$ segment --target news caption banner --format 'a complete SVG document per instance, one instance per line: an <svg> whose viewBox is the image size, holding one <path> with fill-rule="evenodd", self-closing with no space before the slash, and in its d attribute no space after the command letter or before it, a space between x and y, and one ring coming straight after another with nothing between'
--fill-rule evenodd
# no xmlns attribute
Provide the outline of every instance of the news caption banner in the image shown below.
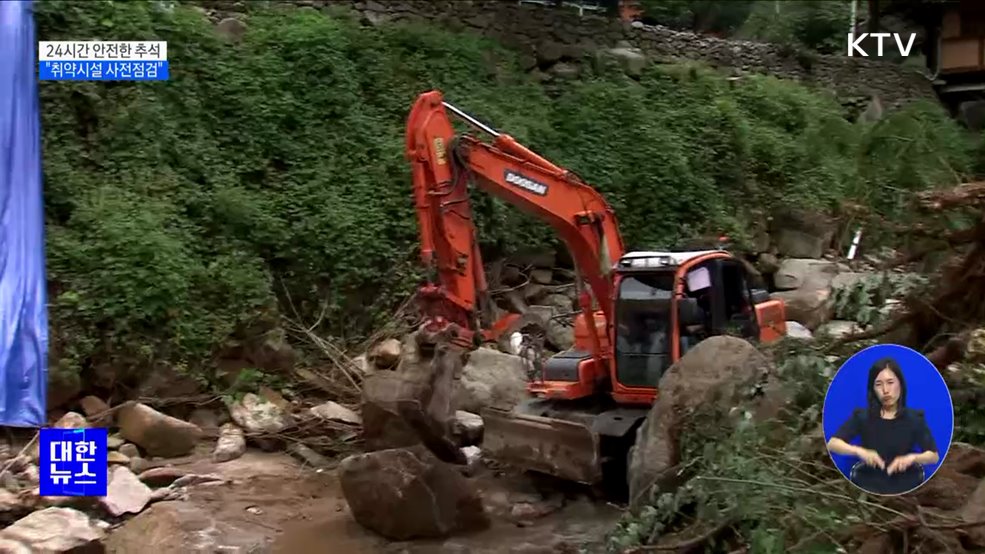
<svg viewBox="0 0 985 554"><path fill-rule="evenodd" d="M39 432L39 496L106 496L108 484L108 428L42 428Z"/></svg>
<svg viewBox="0 0 985 554"><path fill-rule="evenodd" d="M38 58L39 80L98 81L157 81L168 80L167 41L39 41Z"/></svg>

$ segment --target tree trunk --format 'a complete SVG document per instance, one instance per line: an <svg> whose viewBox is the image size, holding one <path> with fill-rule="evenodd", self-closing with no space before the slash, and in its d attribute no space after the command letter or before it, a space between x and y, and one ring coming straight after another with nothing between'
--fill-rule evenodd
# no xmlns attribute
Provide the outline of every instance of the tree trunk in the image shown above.
<svg viewBox="0 0 985 554"><path fill-rule="evenodd" d="M878 32L879 26L879 0L868 0L868 11L867 32L870 33Z"/></svg>

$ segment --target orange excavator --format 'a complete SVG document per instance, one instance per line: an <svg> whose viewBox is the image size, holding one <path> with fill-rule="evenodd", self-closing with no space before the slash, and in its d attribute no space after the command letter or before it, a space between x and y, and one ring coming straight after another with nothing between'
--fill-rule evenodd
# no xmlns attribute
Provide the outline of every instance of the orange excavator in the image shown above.
<svg viewBox="0 0 985 554"><path fill-rule="evenodd" d="M447 102L440 91L429 91L418 96L406 123L406 155L411 164L415 205L420 231L422 261L430 276L417 293L426 319L421 331L426 336L444 336L461 349L474 349L486 342L499 342L527 321L518 313L494 319L469 201L469 183L549 224L568 247L578 276L580 313L574 318L575 346L548 359L527 386L531 398L510 410L488 409L481 414L485 424L481 447L485 455L517 467L596 486L609 476L624 481L629 449L658 392L657 386L663 373L701 339L729 332L755 342L771 342L786 334L784 304L753 286L745 264L725 250L626 252L615 214L602 195L571 171L558 166ZM469 133L456 134L449 113L493 139L486 142Z"/></svg>

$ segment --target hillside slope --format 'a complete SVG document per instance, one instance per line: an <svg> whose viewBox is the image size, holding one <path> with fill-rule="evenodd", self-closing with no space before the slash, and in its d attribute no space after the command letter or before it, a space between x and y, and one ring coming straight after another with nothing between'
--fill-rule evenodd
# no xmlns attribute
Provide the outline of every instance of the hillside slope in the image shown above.
<svg viewBox="0 0 985 554"><path fill-rule="evenodd" d="M314 322L324 312L320 333L354 340L381 322L416 283L416 231L402 146L404 118L416 94L437 87L452 102L583 177L604 192L618 212L627 244L661 246L704 232L727 232L741 240L778 204L832 209L849 200L892 216L907 191L956 180L973 166L973 145L937 106L919 103L874 125L848 122L835 99L768 77L747 77L735 83L698 67L651 64L635 82L614 65L595 60L591 73L558 86L532 81L521 68L516 53L487 39L420 26L393 24L364 27L344 13L258 7L249 13L242 41L228 40L194 7L104 2L74 3L53 0L38 5L39 36L48 39L168 40L171 80L158 83L45 82L42 86L44 148L54 374L72 374L105 364L144 371L155 364L203 368L231 336L246 338L276 324L278 310ZM491 253L552 243L551 231L497 202L476 194L475 205L483 242Z"/></svg>

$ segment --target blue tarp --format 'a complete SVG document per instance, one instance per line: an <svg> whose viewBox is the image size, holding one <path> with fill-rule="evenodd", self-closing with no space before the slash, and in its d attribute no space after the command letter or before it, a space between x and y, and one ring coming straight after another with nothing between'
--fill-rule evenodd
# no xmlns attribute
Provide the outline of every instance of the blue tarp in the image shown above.
<svg viewBox="0 0 985 554"><path fill-rule="evenodd" d="M46 288L38 83L35 71L37 46L31 0L2 0L0 4L0 426L39 427L45 423L48 341L46 303Z"/></svg>

